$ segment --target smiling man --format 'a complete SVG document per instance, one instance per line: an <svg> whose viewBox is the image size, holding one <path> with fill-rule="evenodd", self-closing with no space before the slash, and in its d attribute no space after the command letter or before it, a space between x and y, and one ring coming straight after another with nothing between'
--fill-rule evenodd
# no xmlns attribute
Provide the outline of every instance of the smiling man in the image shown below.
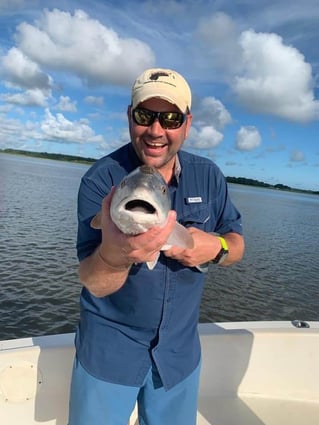
<svg viewBox="0 0 319 425"><path fill-rule="evenodd" d="M76 335L76 354L71 385L69 425L107 425L126 425L137 400L140 425L195 425L201 357L199 338L197 328L202 291L205 279L205 265L212 262L212 267L233 264L241 259L244 251L240 214L230 200L225 179L217 166L210 160L182 151L182 146L189 133L192 119L191 110L191 90L183 77L175 71L167 69L147 69L134 83L128 113L131 142L95 163L83 177L79 191L78 212L78 241L79 275L82 283L80 323ZM171 209L164 227L154 227L142 234L133 236L123 234L112 221L109 212L113 189L129 173L142 164L154 167L160 172L168 185L171 198ZM154 270L149 270L145 263L154 260L171 233L176 220L186 227L194 239L194 248L186 249L174 246L162 252ZM89 224L102 205L101 230L93 229Z"/></svg>

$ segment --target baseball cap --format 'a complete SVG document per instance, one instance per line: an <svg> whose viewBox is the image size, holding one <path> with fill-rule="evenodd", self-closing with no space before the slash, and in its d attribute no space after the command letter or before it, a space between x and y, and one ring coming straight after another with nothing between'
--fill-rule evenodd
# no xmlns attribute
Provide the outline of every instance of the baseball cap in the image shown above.
<svg viewBox="0 0 319 425"><path fill-rule="evenodd" d="M132 88L132 107L134 108L139 104L144 101L151 98L161 98L175 105L184 113L191 108L191 91L189 86L185 79L177 72L169 69L153 68L144 71L135 81Z"/></svg>

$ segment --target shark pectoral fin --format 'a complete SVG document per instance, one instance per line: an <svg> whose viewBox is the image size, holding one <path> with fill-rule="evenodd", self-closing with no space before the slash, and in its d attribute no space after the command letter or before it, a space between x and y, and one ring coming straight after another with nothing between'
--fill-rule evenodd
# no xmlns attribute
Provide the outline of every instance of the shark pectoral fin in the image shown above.
<svg viewBox="0 0 319 425"><path fill-rule="evenodd" d="M90 226L95 229L101 229L101 211L99 211L93 218L90 223Z"/></svg>
<svg viewBox="0 0 319 425"><path fill-rule="evenodd" d="M172 232L169 237L167 241L167 244L173 246L178 246L187 249L191 249L194 247L194 243L193 238L187 229L183 226L177 222L176 222Z"/></svg>
<svg viewBox="0 0 319 425"><path fill-rule="evenodd" d="M156 258L152 261L146 262L147 266L149 270L153 270L155 267L157 263L160 253L161 252L158 252Z"/></svg>
<svg viewBox="0 0 319 425"><path fill-rule="evenodd" d="M162 246L161 250L164 251L169 249L173 246L169 244L166 244Z"/></svg>

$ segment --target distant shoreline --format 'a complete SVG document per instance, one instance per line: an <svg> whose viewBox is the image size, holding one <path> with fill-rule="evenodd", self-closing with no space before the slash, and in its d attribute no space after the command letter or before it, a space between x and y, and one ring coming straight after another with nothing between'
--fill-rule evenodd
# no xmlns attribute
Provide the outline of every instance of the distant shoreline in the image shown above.
<svg viewBox="0 0 319 425"><path fill-rule="evenodd" d="M37 152L21 150L7 148L0 150L0 153L12 154L17 155L40 158L56 160L60 161L71 162L90 165L97 161L97 159L77 156L64 154L41 152ZM315 195L319 195L319 191L306 190L294 188L281 184L272 185L267 183L261 182L257 180L243 177L231 177L227 176L226 179L228 183L240 184L249 186L262 187L271 189L311 194Z"/></svg>
<svg viewBox="0 0 319 425"><path fill-rule="evenodd" d="M86 164L93 164L97 160L93 158L88 158L77 156L62 154L55 153L39 152L20 150L14 149L8 149L10 148L6 149L0 150L0 153L4 153L32 157L40 158L49 159L68 162L72 162Z"/></svg>

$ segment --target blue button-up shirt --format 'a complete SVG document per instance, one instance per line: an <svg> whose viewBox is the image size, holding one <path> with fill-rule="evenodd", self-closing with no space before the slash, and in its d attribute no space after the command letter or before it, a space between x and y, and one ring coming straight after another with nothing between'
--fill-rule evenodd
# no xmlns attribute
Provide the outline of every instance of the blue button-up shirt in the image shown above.
<svg viewBox="0 0 319 425"><path fill-rule="evenodd" d="M87 371L96 377L110 382L134 386L141 386L148 371L152 365L157 367L164 387L168 389L180 382L192 372L200 361L200 343L197 329L202 292L205 274L196 268L187 267L175 260L168 258L161 254L155 268L150 271L144 263L133 265L124 285L113 294L100 298L95 297L86 288L82 288L80 321L76 336L76 346L78 358ZM178 154L180 170L169 186L173 208L177 213L177 220L185 226L193 226L208 232L216 232L223 234L230 232L242 233L240 214L230 200L225 179L217 166L210 160L181 151ZM109 192L112 186L116 186L125 176L141 164L130 142L113 153L97 161L83 177L79 191L78 214L79 223L77 248L79 261L91 254L101 241L101 232L90 227L91 219L101 207L102 200Z"/></svg>

